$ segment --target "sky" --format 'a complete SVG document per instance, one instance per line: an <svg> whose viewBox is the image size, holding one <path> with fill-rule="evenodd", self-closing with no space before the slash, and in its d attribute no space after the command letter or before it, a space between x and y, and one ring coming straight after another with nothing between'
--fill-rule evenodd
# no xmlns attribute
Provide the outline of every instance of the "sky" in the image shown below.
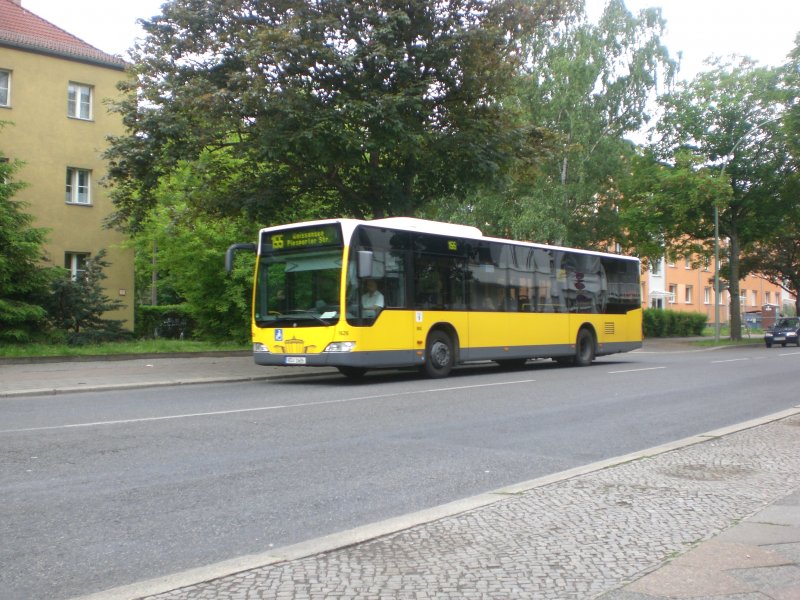
<svg viewBox="0 0 800 600"><path fill-rule="evenodd" d="M690 79L704 69L703 62L709 56L747 55L766 66L776 66L784 62L800 29L800 0L626 0L626 5L634 14L646 7L660 7L667 22L667 30L663 40L673 57L682 52L680 79ZM148 18L160 13L161 0L21 0L24 7L103 51L124 56L142 31L136 23L137 18ZM597 18L607 0L586 0L589 18Z"/></svg>

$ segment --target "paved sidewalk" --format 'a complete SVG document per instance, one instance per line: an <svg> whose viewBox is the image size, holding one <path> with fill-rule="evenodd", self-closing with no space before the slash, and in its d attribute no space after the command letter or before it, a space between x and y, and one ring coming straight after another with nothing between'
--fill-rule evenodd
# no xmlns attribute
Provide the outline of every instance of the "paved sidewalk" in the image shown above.
<svg viewBox="0 0 800 600"><path fill-rule="evenodd" d="M307 368L265 367L256 365L250 354L221 353L217 355L170 356L118 359L111 357L100 360L43 360L17 363L0 361L0 398L26 396L59 394L103 390L131 389L162 386L256 380L280 377L306 376L325 373L338 373L335 369L321 368L310 372Z"/></svg>

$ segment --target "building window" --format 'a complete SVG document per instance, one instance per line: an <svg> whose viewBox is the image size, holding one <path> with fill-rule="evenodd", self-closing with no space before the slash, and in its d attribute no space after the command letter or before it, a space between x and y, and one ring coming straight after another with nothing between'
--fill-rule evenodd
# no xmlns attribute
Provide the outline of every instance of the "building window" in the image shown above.
<svg viewBox="0 0 800 600"><path fill-rule="evenodd" d="M693 300L692 301L693 286L687 285L685 289L685 303L687 304L691 304Z"/></svg>
<svg viewBox="0 0 800 600"><path fill-rule="evenodd" d="M685 259L685 269L690 270L692 269L692 265L691 258L687 256Z"/></svg>
<svg viewBox="0 0 800 600"><path fill-rule="evenodd" d="M705 287L704 290L704 304L709 305L707 304L711 304L711 299L712 295L710 287Z"/></svg>
<svg viewBox="0 0 800 600"><path fill-rule="evenodd" d="M740 291L740 295L739 300L742 307L746 306L747 300L747 290L743 289L741 290Z"/></svg>
<svg viewBox="0 0 800 600"><path fill-rule="evenodd" d="M758 292L759 291L756 290L752 291L752 306L758 306Z"/></svg>
<svg viewBox="0 0 800 600"><path fill-rule="evenodd" d="M771 305L771 293L770 291L766 291L765 294L765 304L769 305L770 303Z"/></svg>
<svg viewBox="0 0 800 600"><path fill-rule="evenodd" d="M70 82L68 88L68 116L74 118L90 120L92 113L92 87L87 85Z"/></svg>
<svg viewBox="0 0 800 600"><path fill-rule="evenodd" d="M669 287L669 302L670 304L674 304L676 300L677 292L677 285L675 284L670 284Z"/></svg>
<svg viewBox="0 0 800 600"><path fill-rule="evenodd" d="M76 204L87 205L91 204L90 191L90 171L82 169L72 168L71 167L66 169L66 192L65 201L70 204Z"/></svg>
<svg viewBox="0 0 800 600"><path fill-rule="evenodd" d="M710 271L710 264L711 262L710 257L706 256L705 255L702 259L702 270L706 272Z"/></svg>
<svg viewBox="0 0 800 600"><path fill-rule="evenodd" d="M66 252L64 264L65 268L70 271L70 276L73 281L75 281L84 276L86 269L86 262L89 257L89 253L70 252Z"/></svg>
<svg viewBox="0 0 800 600"><path fill-rule="evenodd" d="M0 69L0 106L5 107L10 107L11 89L11 71Z"/></svg>

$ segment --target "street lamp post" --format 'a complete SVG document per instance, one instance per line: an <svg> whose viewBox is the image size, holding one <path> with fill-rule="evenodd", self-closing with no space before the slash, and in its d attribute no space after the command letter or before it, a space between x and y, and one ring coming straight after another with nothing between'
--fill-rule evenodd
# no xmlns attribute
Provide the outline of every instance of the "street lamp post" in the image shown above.
<svg viewBox="0 0 800 600"><path fill-rule="evenodd" d="M715 238L714 249L715 267L714 282L715 304L714 314L715 316L715 343L719 343L720 339L720 300L719 302L720 288L719 273L720 269L719 226L719 211L718 206L715 202L714 211L714 222ZM724 166L723 173L724 175Z"/></svg>

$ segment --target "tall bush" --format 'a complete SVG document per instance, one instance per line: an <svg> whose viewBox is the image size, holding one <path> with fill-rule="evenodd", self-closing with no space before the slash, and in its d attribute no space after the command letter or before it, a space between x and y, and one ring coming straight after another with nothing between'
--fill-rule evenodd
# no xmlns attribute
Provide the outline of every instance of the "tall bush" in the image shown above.
<svg viewBox="0 0 800 600"><path fill-rule="evenodd" d="M687 312L656 309L646 309L643 313L643 330L645 338L701 336L708 320L705 314L696 312Z"/></svg>
<svg viewBox="0 0 800 600"><path fill-rule="evenodd" d="M105 259L106 251L101 249L92 257L87 259L84 272L73 279L70 273L62 269L62 276L53 280L51 293L48 299L48 312L52 325L66 334L66 340L69 344L78 345L119 340L128 337L128 332L123 329L123 320L103 318L103 314L125 307L122 302L108 297L103 290L102 281L107 278L103 270L110 265Z"/></svg>
<svg viewBox="0 0 800 600"><path fill-rule="evenodd" d="M13 181L13 175L19 164L15 162L0 160L0 341L25 343L35 338L44 329L46 314L44 304L47 296L49 283L54 275L53 269L40 266L44 258L43 247L47 233L45 229L32 227L33 217L25 211L25 203L12 198L25 184Z"/></svg>

